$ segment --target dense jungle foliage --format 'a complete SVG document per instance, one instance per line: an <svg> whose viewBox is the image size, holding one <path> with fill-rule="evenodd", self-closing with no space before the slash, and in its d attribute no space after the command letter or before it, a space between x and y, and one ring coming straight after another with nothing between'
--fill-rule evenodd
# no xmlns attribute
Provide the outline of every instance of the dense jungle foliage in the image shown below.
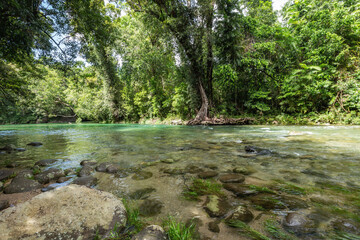
<svg viewBox="0 0 360 240"><path fill-rule="evenodd" d="M333 1L327 0L290 0L281 12L274 11L270 0L135 0L120 1L86 0L6 0L0 2L0 123L13 123L44 122L64 116L75 116L79 121L86 120L101 122L138 121L146 119L194 119L202 120L213 117L252 116L271 122L286 123L304 123L308 121L326 123L338 122L360 124L360 2L356 0Z"/></svg>

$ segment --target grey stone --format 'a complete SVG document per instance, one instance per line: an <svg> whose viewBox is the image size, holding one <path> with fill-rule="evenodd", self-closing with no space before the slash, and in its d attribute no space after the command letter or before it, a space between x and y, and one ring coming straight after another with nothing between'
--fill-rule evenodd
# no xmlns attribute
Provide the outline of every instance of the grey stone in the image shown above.
<svg viewBox="0 0 360 240"><path fill-rule="evenodd" d="M84 160L80 162L80 165L84 166L88 165L93 166L97 165L97 161L93 160Z"/></svg>
<svg viewBox="0 0 360 240"><path fill-rule="evenodd" d="M57 183L63 183L71 179L73 177L60 177L57 181Z"/></svg>
<svg viewBox="0 0 360 240"><path fill-rule="evenodd" d="M92 174L94 171L94 170L93 166L87 165L86 165L79 171L78 176L81 177L88 176Z"/></svg>
<svg viewBox="0 0 360 240"><path fill-rule="evenodd" d="M253 153L259 155L271 155L273 152L270 150L257 147L253 146L245 146L245 151L248 153Z"/></svg>
<svg viewBox="0 0 360 240"><path fill-rule="evenodd" d="M243 206L238 206L236 209L231 212L230 216L229 216L225 219L228 221L234 220L237 221L241 221L247 223L251 222L253 220L254 216L253 214L247 207Z"/></svg>
<svg viewBox="0 0 360 240"><path fill-rule="evenodd" d="M109 165L106 169L106 172L111 173L117 173L120 169L117 165L113 164Z"/></svg>
<svg viewBox="0 0 360 240"><path fill-rule="evenodd" d="M163 228L157 225L152 225L148 226L142 230L131 239L132 240L168 240L167 235L163 229Z"/></svg>
<svg viewBox="0 0 360 240"><path fill-rule="evenodd" d="M286 217L285 217L283 221L283 225L285 229L286 230L299 236L303 235L314 234L315 234L317 229L316 225L313 221L302 215L298 213L294 212L292 213L288 213Z"/></svg>
<svg viewBox="0 0 360 240"><path fill-rule="evenodd" d="M45 184L58 179L61 177L65 176L64 172L61 169L51 168L35 176L35 179L40 182L40 183Z"/></svg>
<svg viewBox="0 0 360 240"><path fill-rule="evenodd" d="M9 207L10 207L9 201L7 200L0 200L0 211L1 211Z"/></svg>
<svg viewBox="0 0 360 240"><path fill-rule="evenodd" d="M41 167L43 167L48 166L58 161L57 159L46 159L38 161L34 164Z"/></svg>
<svg viewBox="0 0 360 240"><path fill-rule="evenodd" d="M96 171L101 172L106 172L107 167L111 165L113 163L107 162L102 162L104 163L100 163L96 168Z"/></svg>
<svg viewBox="0 0 360 240"><path fill-rule="evenodd" d="M22 192L26 192L38 189L42 186L36 181L31 179L20 177L15 177L8 186L5 187L4 192L6 194L18 193Z"/></svg>
<svg viewBox="0 0 360 240"><path fill-rule="evenodd" d="M94 239L97 234L103 236L109 233L113 229L116 224L121 227L126 225L126 212L121 200L109 193L103 192L97 190L75 185L69 185L36 196L30 200L17 205L16 208L9 208L0 212L0 239L52 239L56 240L65 239Z"/></svg>
<svg viewBox="0 0 360 240"><path fill-rule="evenodd" d="M209 217L221 217L225 215L231 208L231 206L226 200L215 195L212 195L208 196L204 206L205 211L211 216Z"/></svg>
<svg viewBox="0 0 360 240"><path fill-rule="evenodd" d="M222 186L227 190L233 192L236 196L241 197L245 197L258 194L258 191L251 189L246 185L241 184L237 183L227 183Z"/></svg>
<svg viewBox="0 0 360 240"><path fill-rule="evenodd" d="M84 177L80 177L76 179L72 182L73 184L82 185L87 186L85 187L90 187L96 185L97 181L98 180L94 177L92 176L82 176Z"/></svg>
<svg viewBox="0 0 360 240"><path fill-rule="evenodd" d="M77 174L75 169L68 169L64 170L64 173L66 176L71 175L76 175Z"/></svg>
<svg viewBox="0 0 360 240"><path fill-rule="evenodd" d="M14 171L11 169L0 169L0 181L8 179L12 174L13 176Z"/></svg>

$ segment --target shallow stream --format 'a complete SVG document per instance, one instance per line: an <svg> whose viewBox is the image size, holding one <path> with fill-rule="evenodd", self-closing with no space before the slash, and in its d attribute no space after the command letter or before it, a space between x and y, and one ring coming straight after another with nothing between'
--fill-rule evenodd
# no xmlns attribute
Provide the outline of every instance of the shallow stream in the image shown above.
<svg viewBox="0 0 360 240"><path fill-rule="evenodd" d="M235 167L247 168L245 184L271 189L281 195L295 196L308 203L308 207L303 209L264 209L255 205L246 198L239 198L225 190L227 197L233 206L246 204L254 214L255 219L248 224L258 232L274 239L287 239L273 237L264 226L264 222L273 219L279 226L279 231L287 231L282 228L283 218L290 212L298 212L315 222L316 230L304 233L289 230L286 234L299 239L328 239L340 236L346 239L357 235L360 216L360 126L183 126L139 125L66 124L62 125L12 125L0 126L0 146L11 144L27 150L22 152L0 154L0 168L11 162L19 163L21 168L31 168L35 162L44 159L60 159L50 167L66 169L70 168L78 169L82 160L95 160L99 163L104 162L113 162L122 169L130 169L125 176L97 172L94 176L98 179L97 189L108 191L126 199L137 190L147 188L156 189L137 199L133 205L139 205L147 199L157 200L161 207L151 206L157 208L158 213L144 219L150 222L159 223L170 214L183 222L192 217L199 218L203 223L198 232L210 239L252 239L250 234L244 230L239 234L237 229L229 228L221 221L219 233L210 232L206 224L212 220L203 209L205 195L199 202L189 201L182 196L182 192L199 173L192 171L175 171L181 169L192 169L197 167L206 171L215 170L219 175L233 172ZM133 175L140 171L152 172L152 177L142 180L133 179ZM257 152L245 152L245 145L260 148ZM43 146L37 147L26 146L30 142L42 142Z"/></svg>

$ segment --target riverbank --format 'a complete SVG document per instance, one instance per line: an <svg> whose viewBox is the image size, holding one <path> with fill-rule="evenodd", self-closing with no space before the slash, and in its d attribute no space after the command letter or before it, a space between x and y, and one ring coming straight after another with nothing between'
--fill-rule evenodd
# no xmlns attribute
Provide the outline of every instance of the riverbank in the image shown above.
<svg viewBox="0 0 360 240"><path fill-rule="evenodd" d="M229 116L220 115L214 117L208 121L204 121L198 124L205 125L360 125L360 112L353 112L344 113L330 112L318 113L298 114L294 115L281 113L279 114L248 114ZM67 123L71 124L84 123L111 123L105 121L99 122L88 120L83 120L74 116L64 117L66 116L58 116L60 117L46 118L40 118L36 120L19 120L12 122L0 122L0 125L9 124L42 124L49 123L56 124ZM159 118L145 118L135 121L122 121L117 123L124 124L134 124L179 125L187 125L191 119L183 119L177 116L171 116L163 119Z"/></svg>
<svg viewBox="0 0 360 240"><path fill-rule="evenodd" d="M237 125L236 120L238 120L238 125L360 125L360 114L355 112L347 113L339 113L330 112L326 113L318 114L313 113L309 114L290 115L286 114L266 115L261 115L247 114L235 116L221 116L215 117L215 124L210 121L205 121L201 124L205 125ZM190 120L183 120L179 118L175 117L164 119L143 119L135 123L146 124L154 124L177 125L186 125ZM230 119L230 124L229 123L228 119ZM216 124L217 120L219 124Z"/></svg>

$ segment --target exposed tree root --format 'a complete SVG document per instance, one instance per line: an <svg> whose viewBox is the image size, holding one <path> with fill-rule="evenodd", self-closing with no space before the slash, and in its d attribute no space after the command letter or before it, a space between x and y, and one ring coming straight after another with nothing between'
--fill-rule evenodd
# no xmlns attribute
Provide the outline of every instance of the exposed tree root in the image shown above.
<svg viewBox="0 0 360 240"><path fill-rule="evenodd" d="M195 118L196 119L191 120L186 124L189 125L244 125L251 124L251 123L256 120L252 118L218 118L214 117L216 118L208 118L204 120L199 119Z"/></svg>

